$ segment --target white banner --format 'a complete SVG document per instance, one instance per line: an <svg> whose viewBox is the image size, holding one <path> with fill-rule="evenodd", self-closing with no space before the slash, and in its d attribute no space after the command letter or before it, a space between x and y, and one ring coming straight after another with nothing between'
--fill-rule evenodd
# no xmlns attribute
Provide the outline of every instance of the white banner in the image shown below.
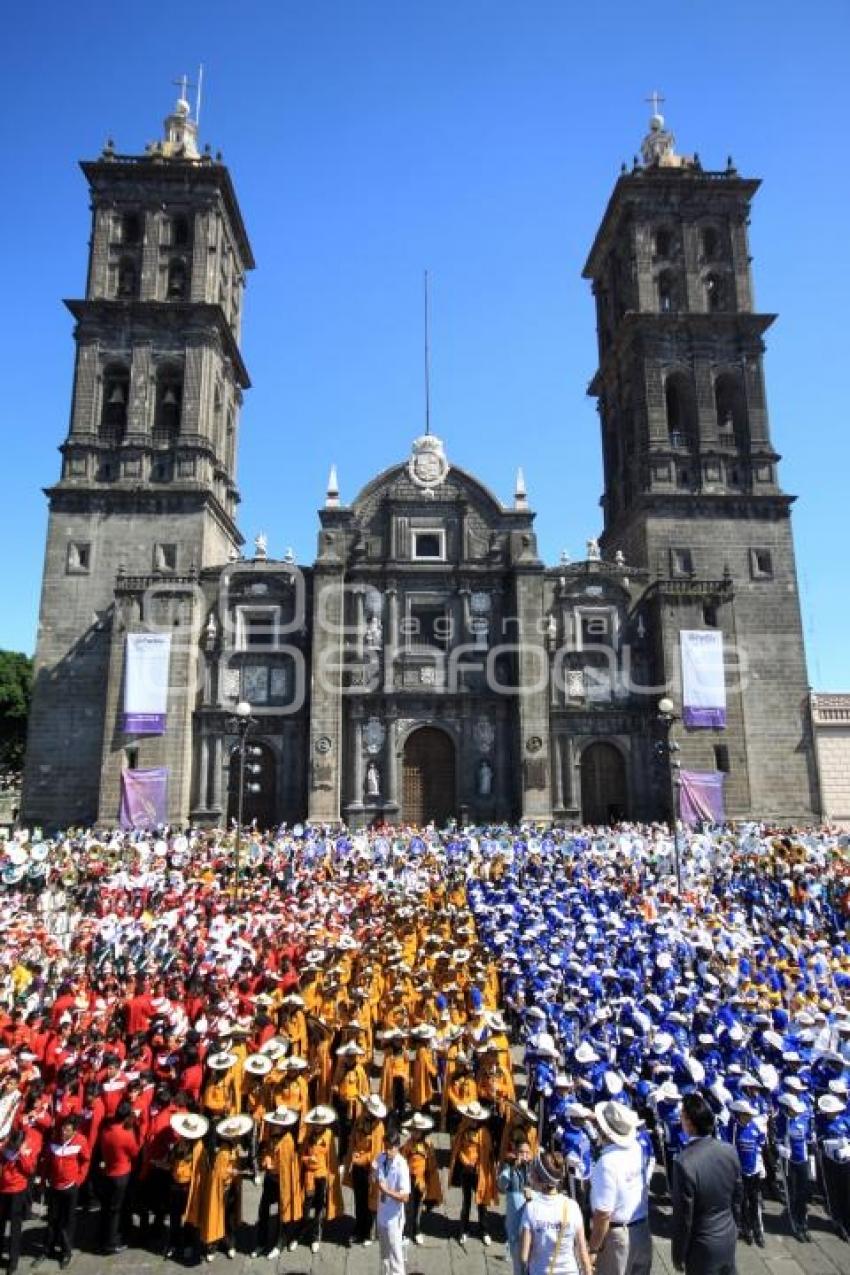
<svg viewBox="0 0 850 1275"><path fill-rule="evenodd" d="M723 728L726 724L726 702L723 635L719 630L680 631L683 696L683 719L685 726L693 728Z"/></svg>
<svg viewBox="0 0 850 1275"><path fill-rule="evenodd" d="M126 646L124 714L124 729L125 733L160 734L165 732L169 674L171 634L134 633L127 635Z"/></svg>

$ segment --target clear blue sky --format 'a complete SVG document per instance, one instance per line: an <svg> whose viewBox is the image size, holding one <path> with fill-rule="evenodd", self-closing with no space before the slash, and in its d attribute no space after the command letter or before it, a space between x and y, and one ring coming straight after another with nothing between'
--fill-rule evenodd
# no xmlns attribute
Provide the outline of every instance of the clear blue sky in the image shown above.
<svg viewBox="0 0 850 1275"><path fill-rule="evenodd" d="M657 85L682 152L698 150L705 167L722 167L730 151L742 172L765 179L754 208L752 239L758 305L781 316L768 338L767 377L774 440L784 459L783 485L800 497L794 517L811 680L818 689L850 689L844 630L850 616L845 519L848 504L847 303L850 288L847 58L850 12L848 4L676 0L590 5L569 0L324 0L122 4L52 0L8 12L2 55L4 354L4 600L0 646L33 648L46 516L42 487L58 477L58 446L67 428L72 366L72 322L60 298L83 295L89 220L86 187L75 160L96 155L108 134L128 153L157 136L174 96L173 77L206 64L201 139L222 150L233 174L258 263L247 295L244 350L254 385L243 412L240 466L242 532L267 531L273 556L292 544L300 561L311 561L328 466L337 462L344 501L377 471L405 456L423 418L421 293L423 267L432 273L433 423L453 459L510 499L517 464L524 466L544 558L554 562L563 546L576 556L599 525L601 475L597 415L585 391L596 357L593 306L580 269L619 168L638 148L649 112L643 98Z"/></svg>

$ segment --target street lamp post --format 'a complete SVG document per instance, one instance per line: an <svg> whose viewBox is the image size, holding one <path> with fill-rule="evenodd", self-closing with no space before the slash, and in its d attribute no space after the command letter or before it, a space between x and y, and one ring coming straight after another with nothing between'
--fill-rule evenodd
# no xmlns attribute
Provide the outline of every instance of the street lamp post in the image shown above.
<svg viewBox="0 0 850 1275"><path fill-rule="evenodd" d="M237 814L234 850L234 865L232 885L232 896L234 904L238 902L241 849L241 839L243 820L246 769L253 774L259 774L261 767L253 763L246 765L246 758L248 751L247 741L249 732L257 724L251 715L251 705L246 701L240 701L236 706L234 716L227 723L229 729L238 735L238 746L239 766L237 796ZM261 792L261 784L252 782L247 785L248 792Z"/></svg>
<svg viewBox="0 0 850 1275"><path fill-rule="evenodd" d="M678 718L673 700L666 696L659 700L657 708L658 719L663 731L663 739L656 744L656 756L664 763L666 772L671 827L674 841L674 859L678 896L682 895L681 856L681 842L678 824L680 774L681 764L675 756L680 750L679 744L671 738L672 728Z"/></svg>

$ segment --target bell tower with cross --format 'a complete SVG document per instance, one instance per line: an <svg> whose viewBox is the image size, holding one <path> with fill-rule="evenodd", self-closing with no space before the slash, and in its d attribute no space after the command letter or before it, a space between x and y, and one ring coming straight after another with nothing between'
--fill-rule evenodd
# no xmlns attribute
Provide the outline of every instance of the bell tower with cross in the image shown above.
<svg viewBox="0 0 850 1275"><path fill-rule="evenodd" d="M126 578L185 582L208 566L225 563L242 542L235 520L238 501L236 465L239 414L249 379L239 350L244 284L254 261L230 176L220 156L198 146L198 127L188 100L189 83L184 76L160 138L138 154L123 153L109 140L98 158L81 162L93 209L85 295L65 302L74 319L75 357L69 428L61 447L61 473L48 491L49 517L23 805L25 819L51 826L116 817L117 810L98 811L103 746L109 732L104 716L117 581Z"/></svg>
<svg viewBox="0 0 850 1275"><path fill-rule="evenodd" d="M725 770L728 812L809 820L814 813L806 670L791 523L792 498L780 488L779 457L772 443L763 371L764 337L776 316L755 309L748 228L759 180L740 175L732 160L712 171L695 155L681 155L660 111L664 98L656 91L648 99L652 112L639 157L621 170L584 268L596 302L599 363L588 390L598 400L604 473L602 552L648 569L654 582L646 601L648 630L656 635L655 683L668 685L675 700L681 693L681 630L720 629L727 656L727 714L723 730L682 730L682 767L698 771Z"/></svg>

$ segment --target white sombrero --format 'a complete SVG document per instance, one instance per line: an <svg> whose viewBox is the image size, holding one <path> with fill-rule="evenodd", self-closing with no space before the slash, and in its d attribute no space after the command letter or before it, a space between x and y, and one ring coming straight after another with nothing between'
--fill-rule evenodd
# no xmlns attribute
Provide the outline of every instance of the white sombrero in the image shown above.
<svg viewBox="0 0 850 1275"><path fill-rule="evenodd" d="M209 1127L209 1120L202 1115L192 1113L180 1112L173 1114L170 1118L170 1127L178 1137L193 1140L197 1140L205 1135Z"/></svg>
<svg viewBox="0 0 850 1275"><path fill-rule="evenodd" d="M383 1120L387 1114L387 1109L384 1103L378 1095L374 1094L360 1095L360 1101L365 1111L377 1120Z"/></svg>
<svg viewBox="0 0 850 1275"><path fill-rule="evenodd" d="M282 1057L287 1051L290 1045L288 1038L277 1036L273 1036L264 1042L260 1047L258 1052L269 1057L274 1061Z"/></svg>
<svg viewBox="0 0 850 1275"><path fill-rule="evenodd" d="M216 1124L216 1133L219 1137L227 1139L236 1139L245 1135L253 1128L254 1122L251 1116L246 1114L240 1114L227 1117Z"/></svg>
<svg viewBox="0 0 850 1275"><path fill-rule="evenodd" d="M324 1126L328 1126L334 1123L337 1117L333 1108L325 1105L318 1105L310 1110L303 1118L303 1123L307 1125Z"/></svg>
<svg viewBox="0 0 850 1275"><path fill-rule="evenodd" d="M469 1103L458 1105L458 1111L466 1118L475 1121L483 1122L489 1119L490 1111L476 1100Z"/></svg>
<svg viewBox="0 0 850 1275"><path fill-rule="evenodd" d="M434 1120L429 1116L420 1112L416 1112L410 1119L404 1123L404 1128L418 1132L426 1132L432 1130L434 1126Z"/></svg>
<svg viewBox="0 0 850 1275"><path fill-rule="evenodd" d="M283 1106L264 1114L263 1118L264 1122L279 1127L288 1127L297 1123L299 1119L299 1112L293 1109Z"/></svg>
<svg viewBox="0 0 850 1275"><path fill-rule="evenodd" d="M247 1056L243 1065L243 1070L251 1075L258 1076L264 1076L270 1073L273 1067L273 1059L266 1054L258 1053Z"/></svg>
<svg viewBox="0 0 850 1275"><path fill-rule="evenodd" d="M222 1051L210 1055L207 1059L208 1066L214 1070L226 1070L235 1065L238 1060L237 1055L226 1051Z"/></svg>

